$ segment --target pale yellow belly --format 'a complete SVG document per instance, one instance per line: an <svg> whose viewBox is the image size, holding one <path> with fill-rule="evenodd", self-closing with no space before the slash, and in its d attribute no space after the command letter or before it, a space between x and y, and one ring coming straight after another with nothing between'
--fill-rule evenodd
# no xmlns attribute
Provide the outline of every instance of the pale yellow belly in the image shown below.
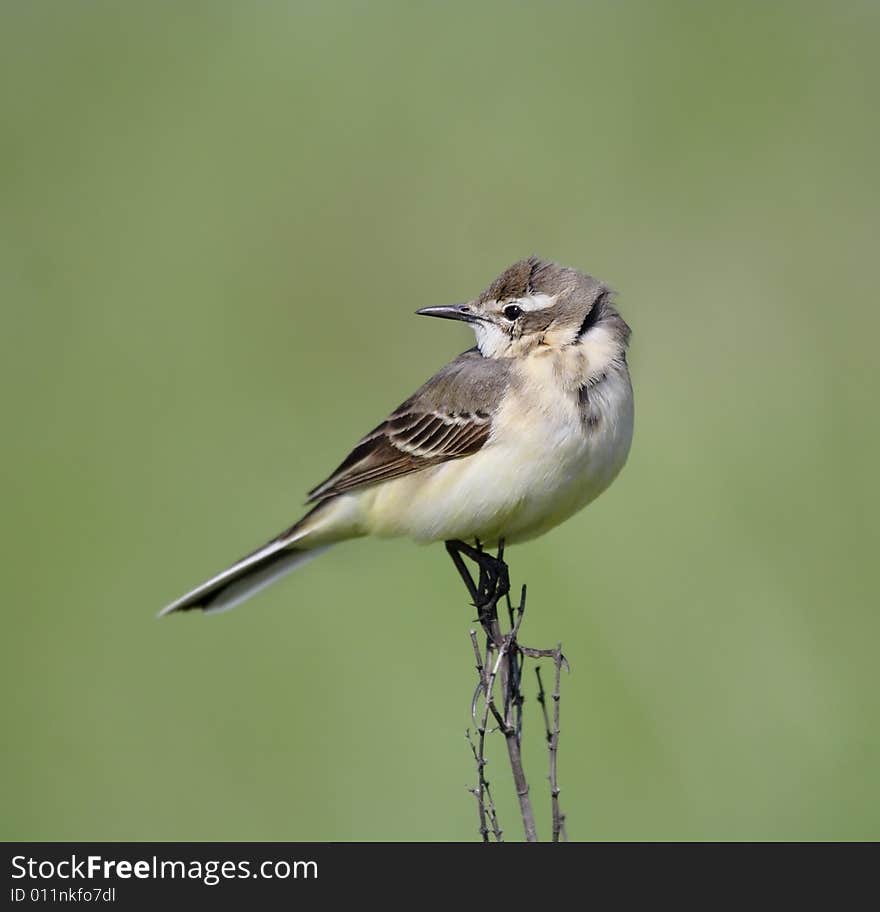
<svg viewBox="0 0 880 912"><path fill-rule="evenodd" d="M360 494L358 506L364 533L382 536L406 536L421 542L478 538L487 545L494 545L500 537L511 543L536 537L573 515L606 489L625 463L631 439L632 425L631 409L589 431L570 415L501 419L494 439L476 454L378 485Z"/></svg>

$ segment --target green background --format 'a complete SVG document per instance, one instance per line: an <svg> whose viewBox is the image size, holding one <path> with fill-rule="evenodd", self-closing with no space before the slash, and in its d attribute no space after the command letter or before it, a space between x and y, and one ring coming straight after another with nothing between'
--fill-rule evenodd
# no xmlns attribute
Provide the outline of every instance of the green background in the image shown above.
<svg viewBox="0 0 880 912"><path fill-rule="evenodd" d="M2 839L443 840L476 838L472 761L464 737L474 678L468 632L473 614L442 548L367 540L340 547L234 613L154 620L157 608L298 518L303 496L353 443L447 359L472 344L467 328L412 317L414 309L470 297L512 261L535 252L611 282L634 332L631 359L638 413L630 463L608 494L561 528L510 553L514 581L531 585L524 641L565 646L574 670L563 682L560 785L573 839L880 838L878 638L878 115L880 8L874 3L53 3L5 1L0 24L0 278L3 415ZM544 837L550 832L545 757L535 704L528 703L525 753ZM505 830L519 837L500 735L490 745Z"/></svg>

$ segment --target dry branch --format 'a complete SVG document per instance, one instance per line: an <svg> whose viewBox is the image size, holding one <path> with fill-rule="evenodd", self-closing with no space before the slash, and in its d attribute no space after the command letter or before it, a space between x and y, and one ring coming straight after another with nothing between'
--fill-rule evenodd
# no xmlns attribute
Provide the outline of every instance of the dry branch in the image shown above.
<svg viewBox="0 0 880 912"><path fill-rule="evenodd" d="M547 710L543 684L538 673L538 701L542 704L549 758L553 842L564 838L564 816L559 808L558 760L560 683L562 665L568 666L559 646L554 649L536 649L519 645L518 638L526 607L526 586L522 587L519 604L512 605L509 595L509 571L504 559L504 544L500 541L496 557L484 551L479 542L473 547L463 542L451 541L445 544L478 613L478 619L485 636L485 649L481 651L477 632L471 629L470 636L475 658L478 681L471 705L471 713L477 734L476 742L467 734L477 769L477 786L470 789L477 799L481 836L484 842L490 842L490 830L496 841L503 841L486 769L486 741L491 717L504 737L520 809L526 841L535 843L538 839L529 785L524 771L521 752L523 720L522 672L525 659L553 658L556 671L555 681L553 723ZM505 598L509 625L507 633L503 632L498 612L498 603ZM479 572L475 582L465 562L465 556L476 565ZM500 707L496 695L496 689L500 689Z"/></svg>

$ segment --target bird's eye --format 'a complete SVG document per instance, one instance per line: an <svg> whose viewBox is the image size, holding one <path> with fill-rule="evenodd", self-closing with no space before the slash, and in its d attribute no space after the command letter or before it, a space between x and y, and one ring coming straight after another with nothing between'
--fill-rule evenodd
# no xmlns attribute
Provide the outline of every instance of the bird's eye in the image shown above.
<svg viewBox="0 0 880 912"><path fill-rule="evenodd" d="M522 309L518 306L514 304L511 304L504 307L503 312L504 317L511 322L516 320L522 314Z"/></svg>

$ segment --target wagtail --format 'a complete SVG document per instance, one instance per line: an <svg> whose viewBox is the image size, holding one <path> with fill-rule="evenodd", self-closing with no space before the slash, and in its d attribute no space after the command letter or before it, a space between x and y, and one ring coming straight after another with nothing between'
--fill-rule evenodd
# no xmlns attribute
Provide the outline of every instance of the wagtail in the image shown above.
<svg viewBox="0 0 880 912"><path fill-rule="evenodd" d="M542 534L582 509L610 485L627 460L633 431L633 396L626 355L631 330L614 305L610 288L590 275L533 257L508 267L482 294L467 303L423 308L418 314L467 322L475 331L477 346L453 359L360 441L332 474L307 495L312 508L298 522L261 547L166 607L161 614L190 609L223 610L237 605L331 545L360 536L405 536L419 542L478 540L484 546L525 541Z"/></svg>

